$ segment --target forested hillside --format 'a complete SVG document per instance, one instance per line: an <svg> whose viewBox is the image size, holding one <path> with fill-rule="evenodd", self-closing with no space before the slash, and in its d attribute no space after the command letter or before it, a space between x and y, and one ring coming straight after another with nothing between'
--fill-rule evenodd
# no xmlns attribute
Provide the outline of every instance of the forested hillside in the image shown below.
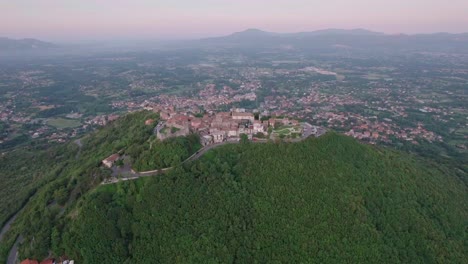
<svg viewBox="0 0 468 264"><path fill-rule="evenodd" d="M74 210L68 212L52 240L55 252L64 252L82 263L326 263L464 263L468 257L468 247L466 242L468 213L468 191L462 179L466 175L442 168L402 153L360 144L352 139L331 133L320 138L292 144L259 144L247 143L225 146L207 153L202 159L175 169L166 175L99 187L81 198Z"/></svg>
<svg viewBox="0 0 468 264"><path fill-rule="evenodd" d="M100 130L93 133L81 139L81 147L75 141L64 145L56 145L43 149L39 146L30 146L12 151L0 156L0 199L0 223L4 223L26 203L25 207L18 216L13 225L0 242L0 262L4 261L17 236L22 234L26 241L20 249L20 256L42 259L49 255L50 248L59 256L63 253L56 250L55 238L59 235L64 217L74 206L80 197L101 183L103 179L110 175L110 170L100 167L101 160L118 151L126 151L130 146L139 145L145 145L152 134L152 127L144 125L145 121L150 118L156 119L157 115L151 112L137 112L123 117Z"/></svg>
<svg viewBox="0 0 468 264"><path fill-rule="evenodd" d="M191 134L190 136L184 137L169 138L161 142L154 136L150 138L150 142L146 144L133 146L126 151L132 158L133 164L133 168L138 171L146 171L176 166L189 157L202 147L200 143L200 137L196 134Z"/></svg>
<svg viewBox="0 0 468 264"><path fill-rule="evenodd" d="M43 259L48 256L68 255L80 263L210 263L218 262L355 263L367 262L414 263L426 262L463 263L467 257L468 247L466 243L468 211L468 196L465 173L399 152L361 144L350 138L331 133L317 139L312 138L299 143L274 143L260 144L245 142L225 146L209 151L199 160L179 165L182 159L199 148L194 137L172 139L164 143L154 140L151 126L144 126L145 120L159 118L153 112L140 112L130 114L76 142L42 149L37 145L7 153L0 158L1 184L0 220L4 222L26 204L0 243L0 260L5 259L11 246L20 234L25 238L19 252L21 259L30 258ZM139 169L178 165L167 174L113 185L99 185L111 172L99 165L102 159L117 151L129 155Z"/></svg>

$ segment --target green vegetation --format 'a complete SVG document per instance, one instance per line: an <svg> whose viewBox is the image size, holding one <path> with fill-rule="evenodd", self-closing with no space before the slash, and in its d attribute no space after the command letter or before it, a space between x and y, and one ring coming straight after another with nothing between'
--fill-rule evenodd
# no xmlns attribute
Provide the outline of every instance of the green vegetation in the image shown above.
<svg viewBox="0 0 468 264"><path fill-rule="evenodd" d="M135 166L144 169L177 165L200 147L197 136L174 138L161 142L154 138L151 127L143 125L146 119L159 119L153 112L137 112L123 117L104 128L82 139L83 147L73 143L42 148L32 146L7 153L0 158L0 185L8 187L0 189L1 209L0 219L3 223L26 203L11 229L0 243L0 259L4 260L16 237L21 234L26 239L20 248L20 257L42 259L51 254L57 256L65 254L82 263L213 263L217 262L340 263L405 263L424 262L463 263L467 257L466 222L468 215L466 176L463 172L436 165L400 152L360 144L350 138L330 133L317 139L312 138L299 143L230 144L208 152L199 160L178 166L164 175L110 185L99 185L111 172L99 165L102 159L116 152L131 156Z"/></svg>
<svg viewBox="0 0 468 264"><path fill-rule="evenodd" d="M101 160L118 151L125 150L130 146L144 144L152 134L152 129L144 124L145 120L152 118L158 118L156 114L149 112L137 112L123 117L101 130L91 134L81 140L84 146L80 149L74 142L65 145L49 146L45 148L31 146L6 153L0 157L0 183L2 187L0 191L0 223L5 223L9 217L15 214L27 201L29 197L33 195L13 224L11 229L0 242L0 260L4 260L18 235L22 234L25 238L25 246L21 247L20 256L25 256L42 259L49 254L49 249L53 249L56 245L52 243L57 231L62 225L63 215L69 215L77 200L84 194L102 182L104 178L109 176L110 172L100 166ZM58 256L63 252L55 251Z"/></svg>
<svg viewBox="0 0 468 264"><path fill-rule="evenodd" d="M294 138L298 137L300 135L301 129L299 126L278 126L273 129L272 131L273 135L278 136L281 138L289 137Z"/></svg>
<svg viewBox="0 0 468 264"><path fill-rule="evenodd" d="M129 148L127 152L132 158L133 162L133 168L138 171L146 171L176 166L189 157L202 147L200 143L199 135L193 134L186 137L181 137L171 138L161 141L152 136L149 143L142 145L135 145Z"/></svg>
<svg viewBox="0 0 468 264"><path fill-rule="evenodd" d="M30 142L30 138L28 135L24 134L16 134L10 137L12 138L7 141L0 144L0 149L4 150L11 149L21 146L25 146L26 145Z"/></svg>
<svg viewBox="0 0 468 264"><path fill-rule="evenodd" d="M37 112L36 117L45 118L53 117L54 116L67 114L77 109L71 106L62 106L60 107L56 107L48 109L47 109Z"/></svg>
<svg viewBox="0 0 468 264"><path fill-rule="evenodd" d="M43 151L35 149L19 149L0 156L0 186L3 186L0 190L0 224L1 226L23 206L31 195L34 194L37 188L42 185L44 180L48 177L48 180L60 170L60 166L55 166L49 163L50 159L58 154L58 150Z"/></svg>
<svg viewBox="0 0 468 264"><path fill-rule="evenodd" d="M224 263L229 262L250 263L254 262L301 263L462 263L467 259L466 224L468 217L468 194L466 185L450 170L435 166L401 153L359 144L355 140L334 134L328 134L320 138L294 144L250 144L228 145L209 152L200 160L176 169L166 175L101 187L83 197L72 214L68 215L60 233L52 243L59 245L57 250L64 252L83 263Z"/></svg>
<svg viewBox="0 0 468 264"><path fill-rule="evenodd" d="M1 121L0 122L0 139L3 138L4 134L5 136L7 132L7 126L8 128L7 124Z"/></svg>

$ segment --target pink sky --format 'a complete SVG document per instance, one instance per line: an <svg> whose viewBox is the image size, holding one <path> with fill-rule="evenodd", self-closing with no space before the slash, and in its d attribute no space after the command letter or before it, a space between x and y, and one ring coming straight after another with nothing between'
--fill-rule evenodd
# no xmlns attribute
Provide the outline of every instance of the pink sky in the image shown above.
<svg viewBox="0 0 468 264"><path fill-rule="evenodd" d="M0 0L0 35L13 38L32 37L47 40L71 41L75 40L130 39L151 39L190 38L223 35L249 28L258 28L269 31L280 32L288 32L309 31L328 28L362 28L389 33L468 32L468 0L345 0L217 0L139 0Z"/></svg>

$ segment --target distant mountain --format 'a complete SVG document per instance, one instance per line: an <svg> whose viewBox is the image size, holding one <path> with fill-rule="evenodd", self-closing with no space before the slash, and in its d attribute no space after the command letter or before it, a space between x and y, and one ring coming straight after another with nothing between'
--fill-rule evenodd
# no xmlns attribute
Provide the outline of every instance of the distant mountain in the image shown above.
<svg viewBox="0 0 468 264"><path fill-rule="evenodd" d="M0 51L8 51L29 50L35 50L48 49L57 47L57 46L51 43L46 42L35 39L30 38L22 39L12 39L8 38L0 37Z"/></svg>
<svg viewBox="0 0 468 264"><path fill-rule="evenodd" d="M236 32L230 35L230 37L243 37L260 36L275 36L280 35L279 33L275 33L263 31L259 29L247 29L247 30L239 32Z"/></svg>
<svg viewBox="0 0 468 264"><path fill-rule="evenodd" d="M363 29L353 29L349 30L341 29L323 29L325 30L320 30L309 32L294 33L297 35L319 36L322 35L344 35L363 36L380 36L384 35L384 33L376 32Z"/></svg>
<svg viewBox="0 0 468 264"><path fill-rule="evenodd" d="M254 41L260 39L266 39L274 37L278 37L282 34L276 33L268 32L257 29L249 29L240 32L236 32L230 35L226 36L209 38L200 40L203 42L212 42L216 43L225 42L245 42Z"/></svg>
<svg viewBox="0 0 468 264"><path fill-rule="evenodd" d="M237 32L227 36L202 39L198 41L198 44L210 47L226 47L249 48L259 49L288 47L300 50L319 52L329 52L337 49L337 47L346 47L350 50L366 52L373 51L380 52L384 51L417 52L457 52L468 53L468 34L454 34L444 33L424 34L408 35L404 34L392 35L371 31L364 29L353 29L349 30L341 29L328 29L308 32L288 33L280 33L268 32L257 29L249 29L241 32Z"/></svg>
<svg viewBox="0 0 468 264"><path fill-rule="evenodd" d="M208 38L211 40L219 40L224 39L229 40L238 39L261 38L265 37L270 38L284 37L295 38L300 38L310 36L329 36L333 35L338 36L338 35L347 36L383 36L385 33L375 32L363 29L353 29L349 30L341 29L327 29L308 32L288 33L278 33L263 31L259 29L247 29L247 30L239 32L234 33L230 35L222 37Z"/></svg>

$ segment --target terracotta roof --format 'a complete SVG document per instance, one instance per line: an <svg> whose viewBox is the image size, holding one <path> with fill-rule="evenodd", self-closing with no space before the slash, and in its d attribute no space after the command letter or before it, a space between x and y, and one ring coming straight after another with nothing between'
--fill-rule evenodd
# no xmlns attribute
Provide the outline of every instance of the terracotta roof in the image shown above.
<svg viewBox="0 0 468 264"><path fill-rule="evenodd" d="M149 119L145 121L145 125L150 125L154 123L154 119Z"/></svg>
<svg viewBox="0 0 468 264"><path fill-rule="evenodd" d="M251 117L254 115L251 113L235 112L233 112L232 115L233 116L249 117Z"/></svg>
<svg viewBox="0 0 468 264"><path fill-rule="evenodd" d="M42 264L53 264L54 263L54 259L48 259L44 260L41 262L39 263Z"/></svg>
<svg viewBox="0 0 468 264"><path fill-rule="evenodd" d="M117 160L120 156L119 154L114 154L105 159L105 161L108 161L113 162Z"/></svg>
<svg viewBox="0 0 468 264"><path fill-rule="evenodd" d="M23 264L38 264L40 263L36 260L33 260L28 259L24 260L20 263Z"/></svg>

